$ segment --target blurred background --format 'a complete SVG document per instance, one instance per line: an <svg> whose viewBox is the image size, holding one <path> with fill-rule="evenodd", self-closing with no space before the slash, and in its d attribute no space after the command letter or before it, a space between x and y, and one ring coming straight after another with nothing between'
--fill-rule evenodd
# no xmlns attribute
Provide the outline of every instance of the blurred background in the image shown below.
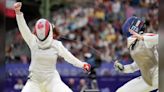
<svg viewBox="0 0 164 92"><path fill-rule="evenodd" d="M58 29L63 36L57 39L63 42L64 46L73 54L82 61L90 63L92 65L91 74L85 74L84 71L69 64L60 57L56 66L61 76L63 81L75 92L84 92L85 89L96 89L100 92L115 92L117 88L118 88L128 81L140 75L140 71L130 74L126 74L119 72L115 70L113 64L114 64L113 60L119 57L122 64L129 64L133 62L130 56L126 44L127 46L126 40L123 36L121 30L122 25L127 18L134 15L145 19L147 27L147 32L157 33L158 28L159 24L158 19L158 14L159 0L3 0L0 3L0 11L5 13L6 19L6 40L5 49L6 77L5 92L20 92L24 85L27 80L28 73L28 69L30 62L30 51L27 45L24 41L19 31L16 23L14 10L12 8L13 4L18 1L20 1L23 3L22 12L23 12L28 25L32 31L34 27L36 20L40 18L46 18L50 20L54 24L58 27ZM3 7L4 2L6 7L4 12Z"/></svg>

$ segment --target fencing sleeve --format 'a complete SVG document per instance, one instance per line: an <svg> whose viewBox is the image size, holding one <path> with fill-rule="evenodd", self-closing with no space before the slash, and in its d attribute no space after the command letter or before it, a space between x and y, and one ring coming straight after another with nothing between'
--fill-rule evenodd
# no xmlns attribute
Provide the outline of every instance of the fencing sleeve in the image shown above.
<svg viewBox="0 0 164 92"><path fill-rule="evenodd" d="M16 14L16 19L18 26L18 27L23 38L28 45L30 47L32 43L32 40L34 40L34 36L31 32L28 26L27 25L22 12L20 14Z"/></svg>
<svg viewBox="0 0 164 92"><path fill-rule="evenodd" d="M136 65L135 60L132 64L124 65L124 71L122 72L127 73L132 73L139 70L139 68L137 64Z"/></svg>
<svg viewBox="0 0 164 92"><path fill-rule="evenodd" d="M59 56L63 57L66 61L72 64L77 67L82 68L83 68L84 64L86 64L86 63L81 61L74 56L63 46L61 42L58 42L58 44L56 44L57 46Z"/></svg>

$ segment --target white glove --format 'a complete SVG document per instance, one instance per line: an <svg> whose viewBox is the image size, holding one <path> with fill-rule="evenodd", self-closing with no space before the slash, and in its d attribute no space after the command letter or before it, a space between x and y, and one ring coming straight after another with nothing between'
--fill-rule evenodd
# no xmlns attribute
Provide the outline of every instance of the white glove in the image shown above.
<svg viewBox="0 0 164 92"><path fill-rule="evenodd" d="M114 66L115 70L122 72L124 71L124 66L120 63L119 63L118 59L116 62L115 60Z"/></svg>

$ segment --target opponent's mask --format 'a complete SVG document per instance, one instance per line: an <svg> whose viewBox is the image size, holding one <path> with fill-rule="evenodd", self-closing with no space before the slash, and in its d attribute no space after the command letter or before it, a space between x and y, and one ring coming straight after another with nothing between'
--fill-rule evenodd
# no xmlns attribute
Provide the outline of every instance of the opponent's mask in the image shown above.
<svg viewBox="0 0 164 92"><path fill-rule="evenodd" d="M136 32L137 33L141 34L145 31L146 25L144 21L145 20L143 20L140 18L133 16L129 18L128 18L123 25L122 28L123 35L126 37L130 37L132 35L129 31L129 29L130 29Z"/></svg>

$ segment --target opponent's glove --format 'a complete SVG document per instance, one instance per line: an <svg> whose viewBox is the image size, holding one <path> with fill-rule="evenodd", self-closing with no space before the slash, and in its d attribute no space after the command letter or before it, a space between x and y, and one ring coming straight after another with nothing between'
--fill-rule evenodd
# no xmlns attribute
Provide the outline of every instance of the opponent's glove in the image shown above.
<svg viewBox="0 0 164 92"><path fill-rule="evenodd" d="M124 71L124 66L120 63L117 61L119 60L115 61L114 66L115 70L122 72Z"/></svg>
<svg viewBox="0 0 164 92"><path fill-rule="evenodd" d="M84 70L88 72L90 72L91 66L90 64L84 64L83 67Z"/></svg>

